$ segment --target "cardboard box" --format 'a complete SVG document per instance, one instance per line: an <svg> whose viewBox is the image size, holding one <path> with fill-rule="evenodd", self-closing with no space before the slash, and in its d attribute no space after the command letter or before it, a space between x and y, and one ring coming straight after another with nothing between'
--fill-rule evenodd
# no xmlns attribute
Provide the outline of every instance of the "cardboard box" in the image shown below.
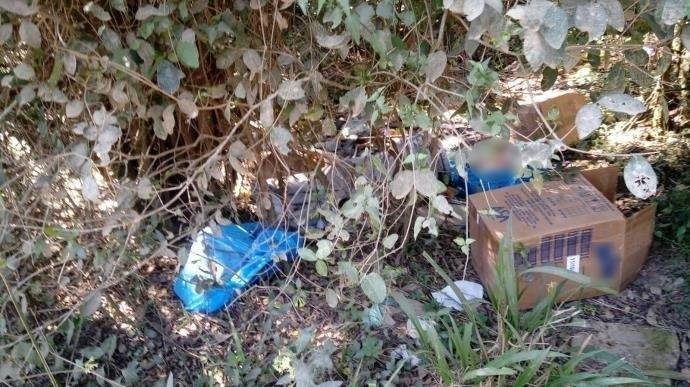
<svg viewBox="0 0 690 387"><path fill-rule="evenodd" d="M530 267L544 265L562 267L585 275L611 289L619 291L635 278L647 258L653 236L655 205L651 204L627 219L613 203L619 172L618 167L607 167L566 176L565 180L550 181L545 183L541 194L530 186L525 184L474 194L469 197L470 237L475 239L471 251L471 260L483 283L489 286L493 283L499 242L506 230L507 222L511 218L515 251L513 259L518 273ZM519 277L519 289L521 293L520 308L530 308L547 295L549 288L565 281L559 301L587 298L603 294L600 290L583 288L578 284L553 275L531 273Z"/></svg>
<svg viewBox="0 0 690 387"><path fill-rule="evenodd" d="M535 109L535 105L537 106L544 117L548 117L550 109L557 109L559 113L554 130L557 136L567 145L571 146L576 144L580 140L575 129L575 118L578 111L586 102L586 97L574 90L565 91L561 90L550 91L534 96L534 105L529 101L521 101L518 106L516 114L520 122L519 126L514 129L520 134L512 133L512 137L516 140L523 141L527 138L534 140L547 136L549 133Z"/></svg>

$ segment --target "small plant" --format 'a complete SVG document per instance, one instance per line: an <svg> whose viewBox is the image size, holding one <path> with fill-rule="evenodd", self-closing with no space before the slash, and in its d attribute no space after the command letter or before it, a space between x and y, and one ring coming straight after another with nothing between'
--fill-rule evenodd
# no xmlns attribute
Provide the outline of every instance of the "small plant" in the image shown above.
<svg viewBox="0 0 690 387"><path fill-rule="evenodd" d="M573 309L558 309L555 301L561 286L553 287L548 296L530 311L520 311L518 307L519 296L515 269L512 264L512 244L509 230L501 241L497 263L495 284L489 288L490 307L488 316L484 316L476 304L466 301L461 291L453 286L451 279L428 254L423 253L426 259L454 290L463 303L463 317L455 316L446 308L435 314L437 323L423 322L421 317L414 313L407 298L399 293L394 293L393 297L412 322L417 332L421 348L419 353L438 374L445 385L467 384L524 386L529 385L548 385L561 386L581 384L594 385L609 385L626 384L649 385L653 384L646 374L623 359L602 350L578 348L570 348L566 345L556 348L549 344L548 336L560 328L565 327L579 313ZM598 372L587 372L578 370L581 364L592 359L608 364ZM587 285L587 278L570 277L571 273L552 270L549 272ZM425 322L431 315L425 315Z"/></svg>

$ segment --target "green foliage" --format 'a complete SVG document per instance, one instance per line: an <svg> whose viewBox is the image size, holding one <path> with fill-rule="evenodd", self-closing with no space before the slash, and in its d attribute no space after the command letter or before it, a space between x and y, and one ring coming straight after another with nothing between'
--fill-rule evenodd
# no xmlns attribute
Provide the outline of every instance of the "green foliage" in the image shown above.
<svg viewBox="0 0 690 387"><path fill-rule="evenodd" d="M460 216L443 193L446 188L435 173L436 155L429 151L429 142L450 124L450 115L493 137L508 137L516 120L501 89L510 68L523 76L541 72L545 89L556 82L559 70L569 70L585 60L580 51L592 48L592 64L604 66L603 50L615 51L626 63L612 69L603 95L578 115L577 130L584 139L603 124L603 111L639 116L647 107L631 95L658 77L672 64L671 54L661 56L653 77L641 70L653 60L643 49L651 39L663 50L688 11L681 0L669 0L625 6L634 17L625 17L619 0L568 2L535 1L520 3L491 0L440 1L290 0L44 1L0 0L0 161L0 268L4 295L0 297L0 382L45 384L134 383L152 384L153 363L140 363L138 355L113 352L122 340L91 335L94 326L116 326L122 337L147 337L135 320L151 314L166 291L157 292L151 273L169 273L190 259L186 245L199 229L252 219L285 224L287 201L285 180L298 172L310 175L308 198L315 199L306 220L298 225L310 243L300 251L301 264L282 288L296 310L303 309L317 295L363 330L383 329L392 320L388 305L404 268L391 266L391 258L404 256L411 240L440 235L437 219ZM444 382L501 380L521 372L516 384L533 383L558 356L548 348L528 348L522 358L486 353L486 317L468 303L466 323L442 313L440 326L421 338ZM217 365L206 353L194 357L192 369L209 368L179 383L190 384L214 380L216 369L233 382L314 384L331 379L333 348L312 348L313 334L306 331L275 355L252 360L233 325L232 348ZM534 332L550 320L553 297L528 314L518 312L514 273L507 260L500 265L501 287L492 292L493 308L504 329L494 339L515 342L523 332ZM369 370L387 350L381 339L369 334L356 338L348 352L361 363L348 377L392 382L406 370L393 361L377 378ZM359 164L321 147L330 141L341 144L351 135L335 128L339 119L361 123L372 146ZM682 243L688 242L682 223L684 192L675 189L662 203L660 232ZM634 157L629 178L648 196L657 188L647 164ZM322 168L342 165L347 188L338 187ZM469 253L472 241L466 234L456 240L464 255ZM255 371L273 360L278 376ZM191 319L179 312L165 318L181 324ZM172 374L164 373L162 384L172 385ZM299 275L318 274L302 282ZM314 219L324 227L310 227ZM428 136L418 144L417 134Z"/></svg>

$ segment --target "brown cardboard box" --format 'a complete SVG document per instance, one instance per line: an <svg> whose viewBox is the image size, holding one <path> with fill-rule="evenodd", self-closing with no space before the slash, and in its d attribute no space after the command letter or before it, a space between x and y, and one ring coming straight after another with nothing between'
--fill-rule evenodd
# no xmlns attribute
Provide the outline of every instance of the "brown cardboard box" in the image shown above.
<svg viewBox="0 0 690 387"><path fill-rule="evenodd" d="M472 244L471 257L473 265L485 285L490 285L493 281L499 243L510 217L512 223L515 267L518 273L529 267L544 265L562 267L585 275L609 288L619 291L634 278L646 260L651 243L654 224L655 205L650 205L629 218L625 218L612 201L615 191L619 170L615 167L607 167L572 175L563 180L546 182L541 194L528 185L519 185L476 194L469 196L470 236L477 241ZM600 290L583 288L578 284L552 275L534 273L518 277L521 294L520 308L530 308L547 295L550 287L565 282L559 300L570 300L590 297L602 294Z"/></svg>
<svg viewBox="0 0 690 387"><path fill-rule="evenodd" d="M535 109L535 105L537 106L544 117L548 117L549 112L553 107L560 112L554 130L557 136L567 145L571 146L575 144L579 141L578 135L575 129L575 119L577 112L586 102L586 98L581 94L576 91L572 90L565 91L561 90L550 91L534 96L534 105L529 100L520 102L517 109L517 116L520 122L519 126L515 129L520 134L512 133L513 139L524 141L526 137L534 140L547 136L549 133Z"/></svg>

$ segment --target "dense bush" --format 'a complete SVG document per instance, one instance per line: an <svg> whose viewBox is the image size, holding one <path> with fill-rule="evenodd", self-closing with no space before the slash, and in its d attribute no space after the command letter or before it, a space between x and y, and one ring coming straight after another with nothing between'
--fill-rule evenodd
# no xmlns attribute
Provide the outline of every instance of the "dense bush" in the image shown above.
<svg viewBox="0 0 690 387"><path fill-rule="evenodd" d="M410 140L419 132L433 138L442 130L457 130L457 118L489 136L508 137L515 121L510 109L514 98L498 92L497 81L509 72L542 77L542 86L549 89L559 74L587 61L610 72L603 87L591 90L592 101L578 114L577 129L582 139L595 131L612 112L618 120L647 111L646 105L632 95L642 95L662 118L687 90L679 40L690 41L690 30L681 27L690 9L684 0L574 0L552 1L446 0L424 1L284 0L54 1L0 0L0 153L1 211L0 381L38 377L57 385L61 374L72 371L72 382L103 374L127 384L136 381L136 372L100 368L91 361L114 356L106 343L96 349L74 348L82 325L105 308L118 308L111 295L159 257L176 257L184 263L187 239L202 227L244 219L280 215L267 179L281 179L296 172L317 171L313 178L327 189L318 211L326 228L307 232L319 244L300 253L322 275L337 278L340 284L327 290L328 304L337 304L340 292L357 292L370 298L373 313L386 297L392 276L381 275L385 258L398 255L407 241L424 231L438 233L434 213L455 214L433 169L436 154ZM321 151L321 143L345 138L340 130L342 124L384 151L356 166L345 163L347 181L354 187L345 199L334 194L321 167L340 162L336 153ZM645 198L653 193L657 179L644 159L635 156L625 178ZM422 216L410 209L418 202L429 202L432 209ZM465 165L462 151L451 155L459 166ZM549 133L555 129L546 117L542 117ZM460 238L465 250L472 241Z"/></svg>

